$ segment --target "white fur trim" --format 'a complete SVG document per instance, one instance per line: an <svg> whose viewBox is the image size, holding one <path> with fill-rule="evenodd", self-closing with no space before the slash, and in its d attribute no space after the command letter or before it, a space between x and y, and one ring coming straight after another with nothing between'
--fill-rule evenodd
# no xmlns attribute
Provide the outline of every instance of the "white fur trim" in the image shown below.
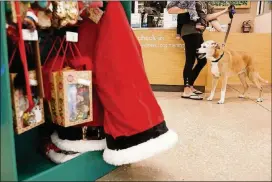
<svg viewBox="0 0 272 182"><path fill-rule="evenodd" d="M38 18L35 14L35 13L31 11L27 11L26 16L28 16L32 18L33 18L33 20L37 23L38 22Z"/></svg>
<svg viewBox="0 0 272 182"><path fill-rule="evenodd" d="M163 134L158 137L147 141L138 145L126 149L120 150L113 150L106 148L103 154L103 157L106 162L113 165L118 166L126 164L135 163L153 156L159 153L167 150L171 148L176 144L178 140L178 136L174 131L170 130Z"/></svg>
<svg viewBox="0 0 272 182"><path fill-rule="evenodd" d="M51 140L53 144L57 146L58 148L66 151L81 152L81 153L91 151L100 151L105 149L106 147L106 139L100 140L74 140L76 141L68 140L63 140L59 138L57 132L54 132L51 136Z"/></svg>
<svg viewBox="0 0 272 182"><path fill-rule="evenodd" d="M31 79L29 79L29 82L31 86L37 86L38 84L37 80Z"/></svg>
<svg viewBox="0 0 272 182"><path fill-rule="evenodd" d="M49 158L49 159L58 164L63 163L72 159L80 155L82 153L72 154L66 155L62 153L58 153L53 150L49 150L49 153L48 151L47 155Z"/></svg>

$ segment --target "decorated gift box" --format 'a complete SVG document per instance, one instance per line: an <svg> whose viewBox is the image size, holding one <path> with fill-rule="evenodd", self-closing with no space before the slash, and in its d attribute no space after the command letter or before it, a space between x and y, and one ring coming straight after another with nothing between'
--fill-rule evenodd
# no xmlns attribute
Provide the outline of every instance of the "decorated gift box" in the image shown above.
<svg viewBox="0 0 272 182"><path fill-rule="evenodd" d="M57 27L58 28L63 27L69 25L74 25L77 23L79 15L78 2L69 0L70 1L53 1L53 10L52 23L53 27Z"/></svg>
<svg viewBox="0 0 272 182"><path fill-rule="evenodd" d="M21 88L19 87L21 86L16 84L21 82L19 81L18 81L22 75L19 75L15 73L10 74L11 80L11 88L13 107L13 114L15 131L18 135L33 128L43 123L44 123L44 118L43 99L39 97L38 86L38 82L36 78L36 72L34 71L29 71L29 75L31 88L32 92L32 97L35 105L34 106L30 111L27 111L28 107L29 107L28 100L23 87Z"/></svg>
<svg viewBox="0 0 272 182"><path fill-rule="evenodd" d="M67 127L84 123L89 122L93 120L92 109L92 75L91 71L83 71L67 70L56 72L52 72L51 85L51 92L50 109L53 122L61 126Z"/></svg>

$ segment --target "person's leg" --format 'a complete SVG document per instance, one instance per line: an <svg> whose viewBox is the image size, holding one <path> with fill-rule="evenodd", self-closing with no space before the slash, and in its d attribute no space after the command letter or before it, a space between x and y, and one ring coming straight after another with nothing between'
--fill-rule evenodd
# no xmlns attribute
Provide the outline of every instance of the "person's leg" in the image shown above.
<svg viewBox="0 0 272 182"><path fill-rule="evenodd" d="M198 60L196 66L193 68L192 73L192 78L190 84L192 86L193 86L195 81L199 75L199 74L206 64L207 63L207 59L206 58L200 59L198 57L196 53L196 49L200 48L202 43L204 42L203 37L203 35L202 34L198 34L194 37L196 37L195 42L196 46L194 51L195 53L194 55L197 60Z"/></svg>
<svg viewBox="0 0 272 182"><path fill-rule="evenodd" d="M185 56L186 54L185 66L183 72L184 86L185 86L184 90L184 94L187 95L189 95L191 92L190 85L191 87L192 77L192 72L195 61L196 53L196 43L195 45L197 35L196 34L192 34L190 35L186 35L182 37L184 41L185 45Z"/></svg>

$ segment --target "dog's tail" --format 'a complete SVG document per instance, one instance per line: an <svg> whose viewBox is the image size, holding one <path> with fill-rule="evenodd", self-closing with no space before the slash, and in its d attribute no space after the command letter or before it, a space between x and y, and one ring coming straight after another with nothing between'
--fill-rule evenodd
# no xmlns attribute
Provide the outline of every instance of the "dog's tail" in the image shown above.
<svg viewBox="0 0 272 182"><path fill-rule="evenodd" d="M269 82L261 77L258 72L258 77L259 81L263 83L268 84Z"/></svg>

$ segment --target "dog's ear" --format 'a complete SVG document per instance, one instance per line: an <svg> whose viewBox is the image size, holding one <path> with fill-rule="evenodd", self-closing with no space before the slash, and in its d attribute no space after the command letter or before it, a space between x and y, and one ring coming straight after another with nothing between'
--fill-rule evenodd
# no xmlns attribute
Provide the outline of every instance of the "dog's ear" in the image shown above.
<svg viewBox="0 0 272 182"><path fill-rule="evenodd" d="M211 44L213 48L218 49L220 48L218 44L219 43L214 42Z"/></svg>
<svg viewBox="0 0 272 182"><path fill-rule="evenodd" d="M216 49L220 49L221 47L217 42L215 48Z"/></svg>
<svg viewBox="0 0 272 182"><path fill-rule="evenodd" d="M219 54L220 50L219 52L220 47L219 50L216 45L215 50L213 56L215 58L219 57Z"/></svg>

